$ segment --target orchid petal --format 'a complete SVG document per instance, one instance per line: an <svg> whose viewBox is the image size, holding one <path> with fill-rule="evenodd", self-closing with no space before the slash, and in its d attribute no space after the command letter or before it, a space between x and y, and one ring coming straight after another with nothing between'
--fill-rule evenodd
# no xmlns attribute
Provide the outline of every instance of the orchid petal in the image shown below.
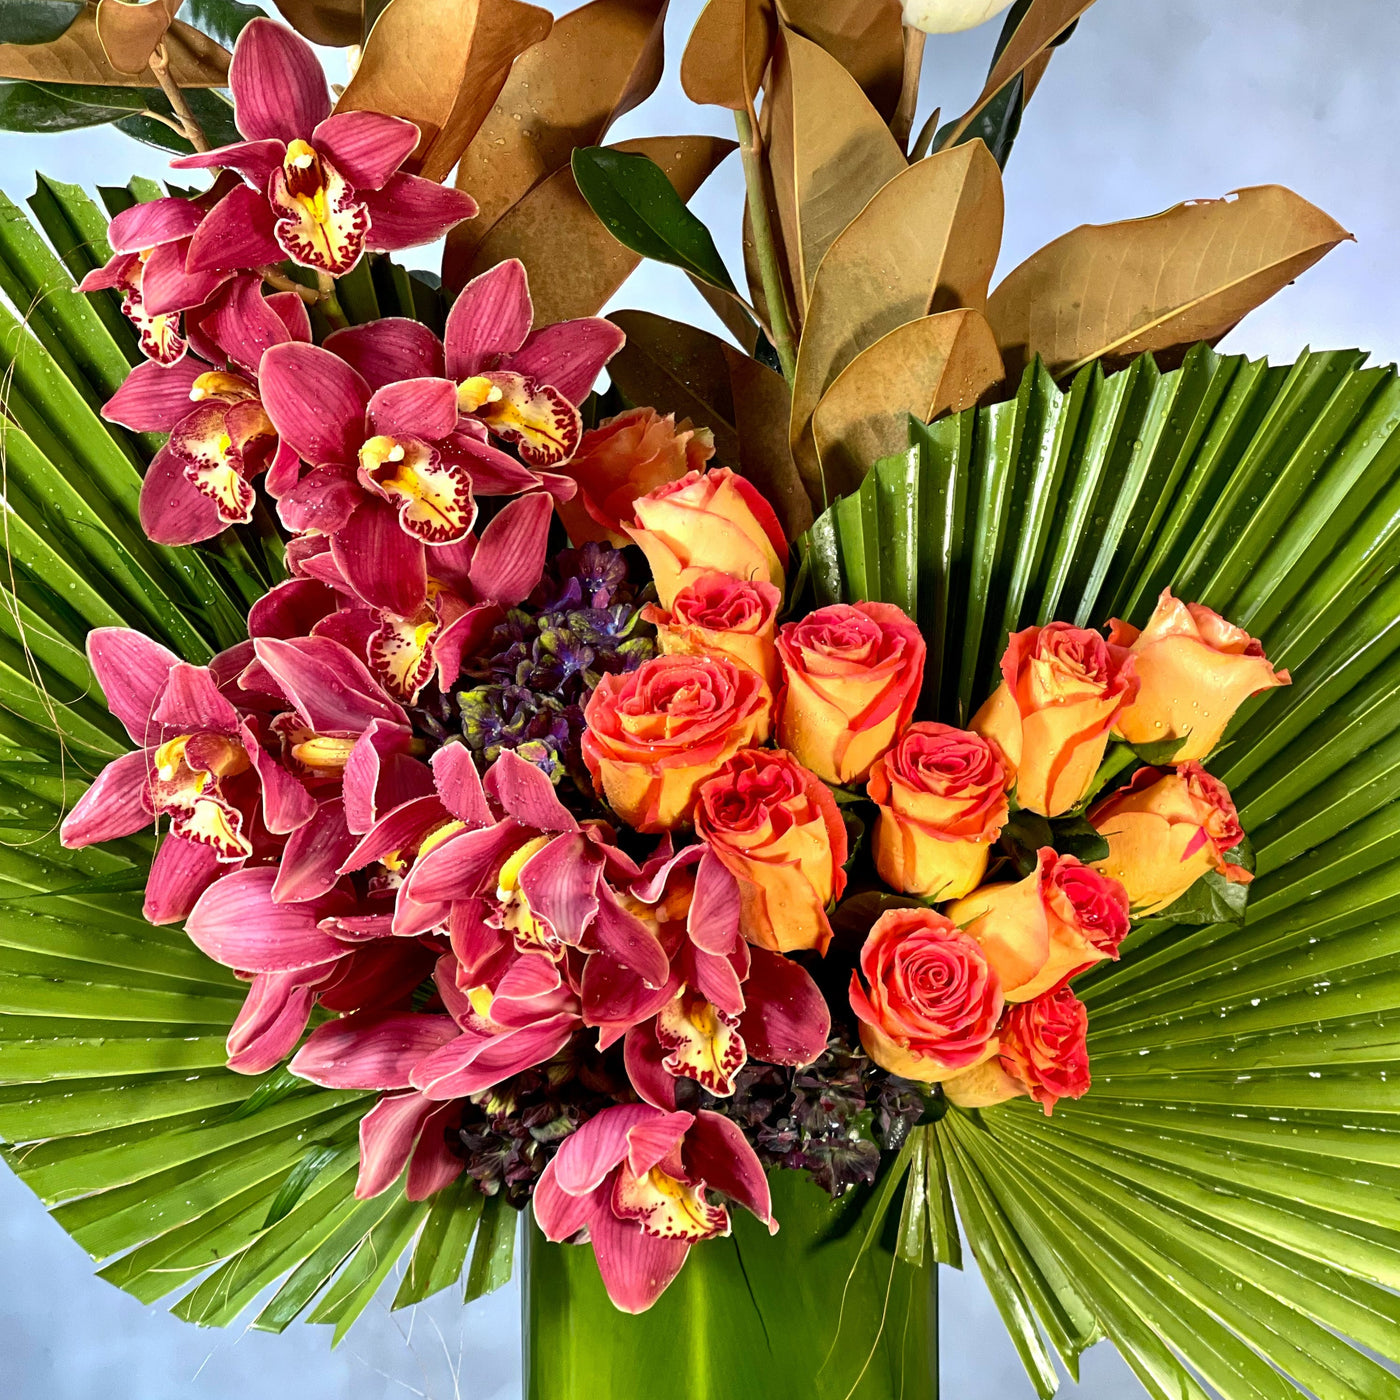
<svg viewBox="0 0 1400 1400"><path fill-rule="evenodd" d="M456 1040L461 1032L451 1017L413 1013L384 1016L355 1013L317 1027L290 1064L291 1073L326 1088L387 1090L408 1088L413 1067L442 1046Z"/></svg>
<svg viewBox="0 0 1400 1400"><path fill-rule="evenodd" d="M410 1092L383 1097L363 1118L360 1125L360 1166L355 1192L355 1199L365 1200L381 1194L397 1181L412 1154L427 1121L440 1107L419 1093Z"/></svg>
<svg viewBox="0 0 1400 1400"><path fill-rule="evenodd" d="M532 834L513 821L507 820L476 831L464 831L445 840L416 862L403 887L416 900L428 904L473 897L479 893L483 881L489 876L494 877L500 864Z"/></svg>
<svg viewBox="0 0 1400 1400"><path fill-rule="evenodd" d="M317 803L297 777L286 769L259 742L247 723L242 726L244 746L259 780L262 800L261 809L263 822L272 835L294 834L316 815Z"/></svg>
<svg viewBox="0 0 1400 1400"><path fill-rule="evenodd" d="M205 893L224 878L233 878L228 864L221 862L216 851L209 845L191 841L171 833L162 842L153 861L147 883L142 912L149 923L160 925L177 922L187 917Z"/></svg>
<svg viewBox="0 0 1400 1400"><path fill-rule="evenodd" d="M663 1062L670 1053L660 1042L656 1035L653 1022L649 1021L632 1027L627 1031L624 1042L624 1065L629 1081L636 1092L645 1102L665 1111L673 1112L677 1109L676 1088L677 1080L664 1066Z"/></svg>
<svg viewBox="0 0 1400 1400"><path fill-rule="evenodd" d="M273 637L285 639L306 635L314 624L337 609L338 597L334 590L317 581L294 577L275 586L255 602L249 610L248 629L250 637Z"/></svg>
<svg viewBox="0 0 1400 1400"><path fill-rule="evenodd" d="M166 315L200 305L210 297L230 275L223 271L203 271L192 273L186 271L184 250L180 244L167 244L155 249L146 260L142 271L141 296L144 311L151 316Z"/></svg>
<svg viewBox="0 0 1400 1400"><path fill-rule="evenodd" d="M520 350L509 357L508 368L557 389L577 406L586 398L606 363L622 348L626 338L622 330L607 319L590 317L558 323L544 328L529 336Z"/></svg>
<svg viewBox="0 0 1400 1400"><path fill-rule="evenodd" d="M359 733L376 719L407 727L407 716L400 707L386 696L363 663L343 646L327 638L308 637L291 639L257 638L253 650L307 726L318 732Z"/></svg>
<svg viewBox="0 0 1400 1400"><path fill-rule="evenodd" d="M147 796L151 758L144 749L116 758L104 768L63 821L60 830L61 843L65 848L74 849L127 836L151 824L153 815Z"/></svg>
<svg viewBox="0 0 1400 1400"><path fill-rule="evenodd" d="M480 597L510 606L520 603L536 588L543 574L553 502L548 493L536 492L510 502L492 518L483 531L470 568L470 580L473 588Z"/></svg>
<svg viewBox="0 0 1400 1400"><path fill-rule="evenodd" d="M652 1018L680 992L680 979L673 973L658 986L650 988L639 976L604 953L593 953L586 961L582 979L581 998L586 1024L601 1029L599 1049L605 1049L633 1027Z"/></svg>
<svg viewBox="0 0 1400 1400"><path fill-rule="evenodd" d="M433 655L438 674L438 684L445 692L451 690L461 673L463 657L475 653L486 641L492 628L504 614L496 604L483 604L471 608L436 635L433 644ZM434 569L433 554L429 553L429 576L447 583Z"/></svg>
<svg viewBox="0 0 1400 1400"><path fill-rule="evenodd" d="M408 1014L412 1010L411 995L431 972L435 957L433 950L415 941L378 936L366 932L358 934L363 946L353 948L341 964L336 976L320 989L320 1002L328 1010L347 1012L370 1010L379 1015L392 1011ZM351 923L365 923L364 916L322 920L322 930L339 936Z"/></svg>
<svg viewBox="0 0 1400 1400"><path fill-rule="evenodd" d="M236 734L239 729L239 717L231 704L218 689L207 668L178 661L168 672L166 683L152 717L155 725L185 733L208 730L227 735Z"/></svg>
<svg viewBox="0 0 1400 1400"><path fill-rule="evenodd" d="M665 983L669 974L669 961L658 939L642 921L622 907L609 887L601 884L598 912L589 930L589 944L605 952L615 960L631 970L650 986L656 987Z"/></svg>
<svg viewBox="0 0 1400 1400"><path fill-rule="evenodd" d="M412 1073L413 1086L437 1099L455 1099L483 1091L552 1058L567 1044L579 1025L578 1017L563 1012L531 1026L489 1037L464 1035L418 1062Z"/></svg>
<svg viewBox="0 0 1400 1400"><path fill-rule="evenodd" d="M428 767L410 753L411 733L402 726L375 719L365 730L352 749L344 774L342 787L348 827L358 836L367 833L385 813L412 799L433 794L432 776Z"/></svg>
<svg viewBox="0 0 1400 1400"><path fill-rule="evenodd" d="M687 917L687 930L692 942L706 953L724 956L733 952L741 942L740 927L740 893L737 880L710 851L706 849L697 866L695 890Z"/></svg>
<svg viewBox="0 0 1400 1400"><path fill-rule="evenodd" d="M137 254L116 254L100 267L90 271L78 282L76 290L83 293L89 293L121 287L127 280L127 272L137 261Z"/></svg>
<svg viewBox="0 0 1400 1400"><path fill-rule="evenodd" d="M436 793L410 799L394 808L378 819L343 858L340 867L340 873L354 872L385 857L403 851L412 851L432 831L442 826L451 818Z"/></svg>
<svg viewBox="0 0 1400 1400"><path fill-rule="evenodd" d="M505 812L523 825L541 831L569 831L577 829L577 821L560 800L552 782L541 770L508 748L502 752L485 775L484 786L487 793Z"/></svg>
<svg viewBox="0 0 1400 1400"><path fill-rule="evenodd" d="M700 1109L694 1126L686 1137L683 1156L687 1168L708 1186L738 1202L770 1227L770 1233L776 1233L777 1225L772 1220L771 1194L762 1163L737 1123L715 1112Z"/></svg>
<svg viewBox="0 0 1400 1400"><path fill-rule="evenodd" d="M95 629L88 634L86 646L87 656L111 713L123 724L134 743L143 747L160 740L159 730L153 723L153 716L172 669L180 663L179 658L162 645L131 629L108 627Z"/></svg>
<svg viewBox="0 0 1400 1400"><path fill-rule="evenodd" d="M252 373L258 371L264 352L273 346L289 342L292 338L283 319L268 303L261 292L261 279L256 276L239 276L230 281L217 295L205 320L205 328L215 342L231 361Z"/></svg>
<svg viewBox="0 0 1400 1400"><path fill-rule="evenodd" d="M379 190L417 146L420 131L412 121L371 111L353 111L331 115L315 128L310 143L333 163L358 190Z"/></svg>
<svg viewBox="0 0 1400 1400"><path fill-rule="evenodd" d="M456 388L452 381L442 378L427 377L400 381L376 390L368 405L368 418L374 432L396 437L415 437L432 441L446 437L455 426L458 415Z"/></svg>
<svg viewBox="0 0 1400 1400"><path fill-rule="evenodd" d="M519 873L519 887L533 915L548 925L560 942L579 947L598 910L598 888L603 862L582 832L574 832L549 842L525 862Z"/></svg>
<svg viewBox="0 0 1400 1400"><path fill-rule="evenodd" d="M668 1287L683 1266L690 1246L685 1239L663 1238L646 1233L634 1222L619 1220L609 1207L598 1212L590 1228L590 1235L601 1278L610 1299L619 1310L631 1314L639 1314L648 1310Z"/></svg>
<svg viewBox="0 0 1400 1400"><path fill-rule="evenodd" d="M173 366L163 366L148 360L133 368L117 391L102 407L102 417L138 432L170 432L193 408L191 393L196 379L212 368L188 354Z"/></svg>
<svg viewBox="0 0 1400 1400"><path fill-rule="evenodd" d="M633 1127L661 1116L660 1112L651 1106L638 1104L608 1107L589 1119L565 1139L553 1161L552 1168L556 1185L567 1194L577 1197L587 1195L598 1188L609 1173L625 1159L628 1149L628 1133Z"/></svg>
<svg viewBox="0 0 1400 1400"><path fill-rule="evenodd" d="M823 1053L831 1031L830 1010L819 988L804 968L782 955L755 946L748 949L752 960L750 974L744 986L746 1006L738 1027L753 1057L774 1064L797 1066L809 1065Z"/></svg>
<svg viewBox="0 0 1400 1400"><path fill-rule="evenodd" d="M551 1163L545 1169L537 1184L532 1199L532 1203L536 1224L546 1238L556 1243L565 1241L590 1224L598 1209L608 1210L608 1206L594 1195L573 1196L565 1192L557 1185Z"/></svg>
<svg viewBox="0 0 1400 1400"><path fill-rule="evenodd" d="M437 791L446 810L456 819L471 827L482 827L492 824L493 818L488 806L481 777L467 747L457 741L445 745L432 755L431 764Z"/></svg>
<svg viewBox="0 0 1400 1400"><path fill-rule="evenodd" d="M274 214L264 194L245 185L239 185L225 195L209 213L191 238L186 257L186 270L191 273L214 270L231 272L279 261L283 255L274 233Z"/></svg>
<svg viewBox="0 0 1400 1400"><path fill-rule="evenodd" d="M235 120L241 133L250 140L270 138L285 141L307 136L330 114L331 101L322 66L310 44L289 29L259 16L242 28L229 69L229 85L235 101Z"/></svg>
<svg viewBox="0 0 1400 1400"><path fill-rule="evenodd" d="M117 214L109 224L107 235L109 245L116 254L136 253L186 238L194 232L204 217L204 211L192 201L183 198L167 197L139 203Z"/></svg>
<svg viewBox="0 0 1400 1400"><path fill-rule="evenodd" d="M686 978L705 999L720 1012L732 1017L739 1017L745 1009L746 1000L740 975L728 958L706 953L697 948L692 951L692 975ZM739 954L747 964L747 953Z"/></svg>
<svg viewBox="0 0 1400 1400"><path fill-rule="evenodd" d="M309 343L313 340L307 304L299 294L289 291L274 293L266 297L267 304L280 318L291 340L302 343Z"/></svg>
<svg viewBox="0 0 1400 1400"><path fill-rule="evenodd" d="M170 163L172 169L194 169L217 168L237 171L258 192L265 192L270 174L282 164L285 154L285 142L278 138L233 143L208 151L174 159Z"/></svg>
<svg viewBox="0 0 1400 1400"><path fill-rule="evenodd" d="M365 439L364 418L372 393L360 375L334 353L313 345L291 343L272 347L263 357L258 375L264 407L278 431L308 463L353 465Z"/></svg>
<svg viewBox="0 0 1400 1400"><path fill-rule="evenodd" d="M459 223L478 214L477 202L466 193L430 180L400 172L391 176L380 190L362 190L359 195L369 213L370 225L365 246L377 251L390 252L435 242Z"/></svg>
<svg viewBox="0 0 1400 1400"><path fill-rule="evenodd" d="M367 498L357 507L346 523L332 535L332 554L348 585L368 606L402 616L414 616L427 598L427 576L423 542L401 528L398 511L386 502Z"/></svg>
<svg viewBox="0 0 1400 1400"><path fill-rule="evenodd" d="M311 818L292 832L281 855L271 897L277 903L298 903L321 897L334 887L340 877L340 867L356 841L345 823L343 800L337 798L319 804Z"/></svg>
<svg viewBox="0 0 1400 1400"><path fill-rule="evenodd" d="M409 1201L426 1200L458 1178L467 1169L464 1157L453 1151L447 1140L446 1129L451 1121L461 1113L457 1104L450 1103L439 1107L426 1118L411 1156L405 1194Z"/></svg>
<svg viewBox="0 0 1400 1400"><path fill-rule="evenodd" d="M537 488L544 478L523 465L504 451L488 443L471 438L459 431L436 446L445 459L463 464L470 474L474 490L481 495L512 495Z"/></svg>
<svg viewBox="0 0 1400 1400"><path fill-rule="evenodd" d="M390 317L333 332L324 343L325 347L341 357L359 372L374 390L402 380L443 377L445 371L442 344L429 328L421 323L405 317Z"/></svg>
<svg viewBox="0 0 1400 1400"><path fill-rule="evenodd" d="M278 871L270 866L235 871L215 881L203 892L186 921L186 933L205 954L226 966L245 971L262 972L294 971L343 956L344 948L318 927L316 911L307 904L278 904L271 895Z"/></svg>
<svg viewBox="0 0 1400 1400"><path fill-rule="evenodd" d="M278 504L278 515L288 529L299 535L311 530L323 534L343 528L363 498L363 492L351 474L351 469L342 465L318 466L284 490ZM283 471L282 451L291 449L284 439L279 449L278 466ZM298 542L294 539L289 544L289 549Z"/></svg>
<svg viewBox="0 0 1400 1400"><path fill-rule="evenodd" d="M628 1147L627 1159L630 1170L637 1176L644 1176L655 1167L662 1164L680 1145L695 1120L694 1115L684 1112L667 1112L654 1115L630 1128L627 1133Z"/></svg>
<svg viewBox="0 0 1400 1400"><path fill-rule="evenodd" d="M220 534L226 527L216 503L188 480L183 463L167 445L159 449L143 476L138 503L139 516L143 531L153 543L176 546L192 544Z"/></svg>
<svg viewBox="0 0 1400 1400"><path fill-rule="evenodd" d="M492 906L484 900L472 898L453 901L447 921L452 951L448 958L456 962L455 978L470 986L488 984L503 974L517 955L510 937L487 922L487 912Z"/></svg>
<svg viewBox="0 0 1400 1400"><path fill-rule="evenodd" d="M519 351L531 330L533 311L524 264L513 258L504 261L469 282L459 294L448 315L444 335L447 373L453 380L462 380L494 366L496 357Z"/></svg>
<svg viewBox="0 0 1400 1400"><path fill-rule="evenodd" d="M262 973L254 977L242 1007L229 1032L226 1043L227 1067L235 1072L250 1075L262 1074L278 1065L293 1049L304 1031L315 1001L315 991L296 982L305 973Z"/></svg>

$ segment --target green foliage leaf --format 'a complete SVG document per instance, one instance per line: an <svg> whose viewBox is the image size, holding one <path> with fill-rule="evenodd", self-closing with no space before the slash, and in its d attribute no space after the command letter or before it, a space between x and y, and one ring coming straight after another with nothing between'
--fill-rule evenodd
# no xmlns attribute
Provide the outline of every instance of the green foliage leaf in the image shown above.
<svg viewBox="0 0 1400 1400"><path fill-rule="evenodd" d="M1178 737L1146 744L1135 744L1130 746L1137 758L1147 765L1157 767L1171 766L1175 758L1189 738L1189 732Z"/></svg>
<svg viewBox="0 0 1400 1400"><path fill-rule="evenodd" d="M49 43L62 36L85 7L85 0L6 0L0 8L0 43L33 44Z"/></svg>
<svg viewBox="0 0 1400 1400"><path fill-rule="evenodd" d="M1044 847L1051 847L1061 855L1070 855L1087 864L1105 858L1109 851L1108 843L1087 820L1079 815L1050 819L1024 809L1015 809L1002 831L1002 839L1019 871L1024 875L1036 868L1038 851Z"/></svg>
<svg viewBox="0 0 1400 1400"><path fill-rule="evenodd" d="M687 207L660 167L647 156L598 147L576 148L571 162L577 186L596 215L620 243L643 256L678 267L712 285L728 291L736 290L707 228Z"/></svg>
<svg viewBox="0 0 1400 1400"><path fill-rule="evenodd" d="M241 0L185 0L181 15L182 19L208 34L226 47L232 48L242 30L253 18L266 17L266 12L257 5L245 3Z"/></svg>
<svg viewBox="0 0 1400 1400"><path fill-rule="evenodd" d="M60 132L104 124L129 116L147 106L145 94L139 89L28 82L21 80L0 80L0 130L20 132Z"/></svg>

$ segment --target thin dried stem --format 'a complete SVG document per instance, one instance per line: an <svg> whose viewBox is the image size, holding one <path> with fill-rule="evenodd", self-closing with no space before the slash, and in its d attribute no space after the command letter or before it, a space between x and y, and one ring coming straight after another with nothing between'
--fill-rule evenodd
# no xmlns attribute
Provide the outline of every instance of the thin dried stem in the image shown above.
<svg viewBox="0 0 1400 1400"><path fill-rule="evenodd" d="M906 26L904 30L904 55L903 78L899 101L890 123L890 130L902 150L907 152L918 100L926 40L926 35L923 31Z"/></svg>
<svg viewBox="0 0 1400 1400"><path fill-rule="evenodd" d="M309 305L318 304L323 298L318 290L302 285L272 266L263 266L256 270L264 281L278 290L293 292Z"/></svg>
<svg viewBox="0 0 1400 1400"><path fill-rule="evenodd" d="M156 47L149 60L150 68L165 95L170 102L180 124L179 131L197 152L207 152L212 148L180 88L171 76L169 70L169 58L163 43Z"/></svg>

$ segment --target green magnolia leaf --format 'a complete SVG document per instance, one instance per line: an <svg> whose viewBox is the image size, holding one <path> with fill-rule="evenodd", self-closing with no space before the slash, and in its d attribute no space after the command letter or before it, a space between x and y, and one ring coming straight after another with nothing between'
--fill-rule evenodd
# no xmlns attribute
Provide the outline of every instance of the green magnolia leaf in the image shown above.
<svg viewBox="0 0 1400 1400"><path fill-rule="evenodd" d="M107 88L78 85L35 83L19 80L0 80L0 130L23 132L58 132L105 124L131 115L147 106L145 96L139 89Z"/></svg>
<svg viewBox="0 0 1400 1400"><path fill-rule="evenodd" d="M181 14L181 19L208 34L226 47L232 48L242 30L253 18L266 17L266 12L257 5L245 3L241 0L185 0Z"/></svg>
<svg viewBox="0 0 1400 1400"><path fill-rule="evenodd" d="M619 242L643 256L678 267L712 285L731 292L736 290L707 228L688 208L660 167L647 156L598 147L576 148L571 162L577 187L597 216Z"/></svg>
<svg viewBox="0 0 1400 1400"><path fill-rule="evenodd" d="M6 0L0 7L0 43L33 44L49 43L58 38L65 32L86 6L86 0Z"/></svg>
<svg viewBox="0 0 1400 1400"><path fill-rule="evenodd" d="M233 143L242 139L234 123L232 104L215 89L187 89L184 95L211 146L216 147ZM146 144L182 154L190 154L193 148L186 140L165 124L146 117L132 116L115 121L117 128ZM149 108L167 115L172 111L163 94L149 92Z"/></svg>

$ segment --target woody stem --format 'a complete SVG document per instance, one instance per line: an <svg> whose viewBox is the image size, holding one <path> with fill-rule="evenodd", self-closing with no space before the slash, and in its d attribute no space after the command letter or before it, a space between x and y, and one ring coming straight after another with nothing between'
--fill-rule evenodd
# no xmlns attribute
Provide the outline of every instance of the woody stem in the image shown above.
<svg viewBox="0 0 1400 1400"><path fill-rule="evenodd" d="M790 385L794 377L796 357L794 340L769 211L761 141L755 124L746 110L736 110L735 119L740 145L755 254L759 267L769 325L783 375Z"/></svg>
<svg viewBox="0 0 1400 1400"><path fill-rule="evenodd" d="M198 153L208 152L211 147L199 123L179 86L170 75L168 54L163 43L155 48L149 60L149 67L171 105L185 137Z"/></svg>

